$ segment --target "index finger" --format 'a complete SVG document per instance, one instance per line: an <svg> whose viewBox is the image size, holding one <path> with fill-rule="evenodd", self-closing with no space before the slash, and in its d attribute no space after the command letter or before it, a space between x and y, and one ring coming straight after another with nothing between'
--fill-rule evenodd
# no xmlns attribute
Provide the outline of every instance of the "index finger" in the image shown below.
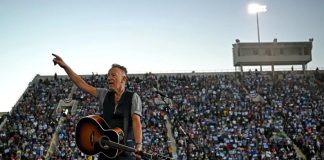
<svg viewBox="0 0 324 160"><path fill-rule="evenodd" d="M59 58L61 57L56 54L53 53L51 54L57 58Z"/></svg>

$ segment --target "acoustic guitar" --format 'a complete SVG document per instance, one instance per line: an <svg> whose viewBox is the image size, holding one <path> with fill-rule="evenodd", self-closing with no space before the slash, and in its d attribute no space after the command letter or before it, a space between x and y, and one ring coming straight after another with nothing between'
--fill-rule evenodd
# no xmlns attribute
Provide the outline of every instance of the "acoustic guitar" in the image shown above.
<svg viewBox="0 0 324 160"><path fill-rule="evenodd" d="M77 124L75 134L76 132L76 143L80 151L87 155L94 155L100 153L106 157L106 158L111 159L115 158L124 151L131 152L135 152L134 148L127 146L123 144L124 140L124 135L123 131L119 128L110 128L103 118L97 115L90 115L85 117L81 118ZM155 155L143 152L141 154L141 158L148 159L172 159L172 158L160 155Z"/></svg>

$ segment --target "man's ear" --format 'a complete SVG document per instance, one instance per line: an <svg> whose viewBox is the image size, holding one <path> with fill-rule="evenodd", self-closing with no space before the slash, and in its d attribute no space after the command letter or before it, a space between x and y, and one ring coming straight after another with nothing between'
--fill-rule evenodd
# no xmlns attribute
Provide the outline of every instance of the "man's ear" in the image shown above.
<svg viewBox="0 0 324 160"><path fill-rule="evenodd" d="M122 81L126 83L128 79L127 76L123 76L123 77Z"/></svg>

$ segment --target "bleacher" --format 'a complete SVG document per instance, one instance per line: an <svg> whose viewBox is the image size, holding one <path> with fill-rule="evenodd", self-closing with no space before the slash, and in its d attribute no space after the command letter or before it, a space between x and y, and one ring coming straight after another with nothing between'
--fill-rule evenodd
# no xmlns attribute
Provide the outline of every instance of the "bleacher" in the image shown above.
<svg viewBox="0 0 324 160"><path fill-rule="evenodd" d="M143 74L129 75L128 89L139 94L143 103L143 115L142 119L144 151L172 156L178 159L314 159L324 158L324 101L323 88L316 80L313 71L308 71L306 75L293 71L276 72L277 76L273 78L268 72L256 72L247 72L240 76L234 73L205 73ZM75 126L79 119L87 115L101 113L98 102L95 98L75 87L66 76L41 76L37 75L7 116L0 129L0 159L86 159L85 155L78 150L75 141ZM88 83L97 87L106 87L106 75L93 75L82 75ZM166 93L172 100L171 110L167 110L163 103L159 103L161 97L152 91L152 88L158 88ZM183 131L187 132L188 138ZM195 144L191 143L191 139Z"/></svg>

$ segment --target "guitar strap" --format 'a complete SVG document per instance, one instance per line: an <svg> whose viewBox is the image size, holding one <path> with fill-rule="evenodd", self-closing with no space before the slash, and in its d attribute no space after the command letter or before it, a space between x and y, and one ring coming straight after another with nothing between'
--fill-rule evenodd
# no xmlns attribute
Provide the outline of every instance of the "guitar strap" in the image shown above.
<svg viewBox="0 0 324 160"><path fill-rule="evenodd" d="M129 137L127 136L133 136L131 135L127 135L130 133L128 132L129 126L128 128L131 116L131 112L132 102L133 93L131 92L127 92L125 93L124 102L128 103L124 106L123 110L124 109L123 123L124 133L124 144L127 145L127 141ZM131 133L133 133L132 130Z"/></svg>

